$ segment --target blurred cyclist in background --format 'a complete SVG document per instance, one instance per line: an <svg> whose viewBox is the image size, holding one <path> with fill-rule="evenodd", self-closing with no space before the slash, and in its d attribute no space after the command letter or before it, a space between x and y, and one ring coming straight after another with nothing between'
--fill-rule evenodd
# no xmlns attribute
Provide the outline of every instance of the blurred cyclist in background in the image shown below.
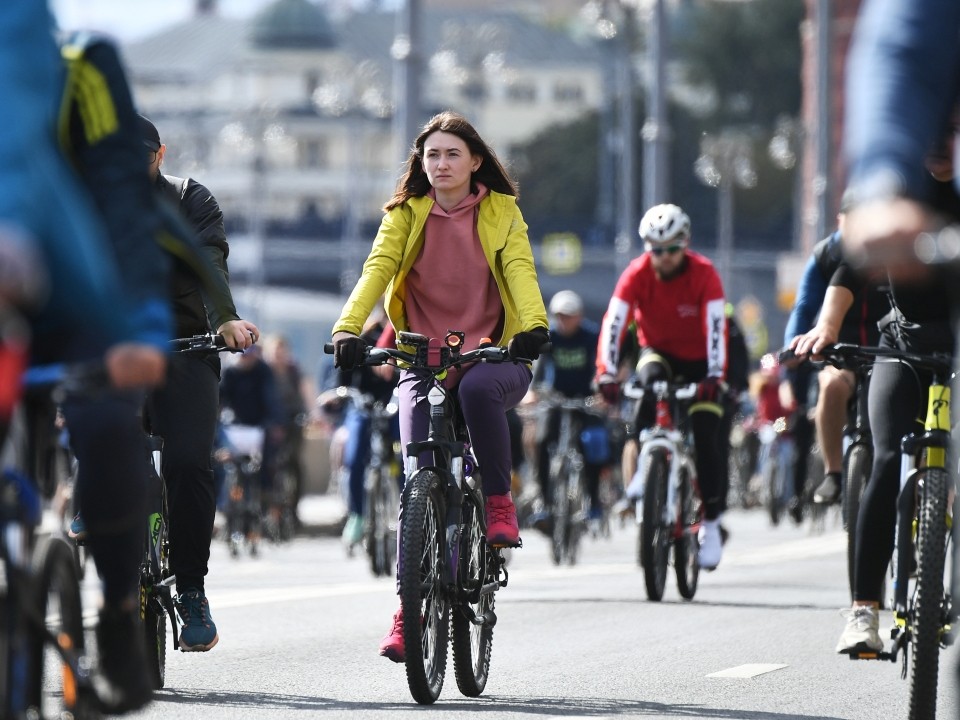
<svg viewBox="0 0 960 720"><path fill-rule="evenodd" d="M538 402L538 392L554 392L566 398L586 399L594 394L593 381L600 327L585 318L582 299L573 290L562 290L554 295L549 304L551 345L536 364L531 388L523 402L528 404ZM580 442L584 460L584 473L589 500L588 521L599 521L603 515L598 493L601 470L609 461L609 446L603 419L581 412L580 428L589 438L591 433L597 437L588 443ZM538 433L538 479L545 509L531 517L531 525L548 535L552 532L550 473L550 457L560 431L561 409L553 408L542 419L542 425Z"/></svg>
<svg viewBox="0 0 960 720"><path fill-rule="evenodd" d="M700 530L699 564L708 571L716 568L723 554L719 520L723 505L724 478L720 466L726 456L720 445L730 440L720 432L725 384L727 335L724 297L721 279L709 259L689 249L691 220L677 205L663 204L650 208L640 222L639 233L646 251L630 263L619 279L603 320L597 355L597 383L607 402L617 402L620 392L617 374L620 346L631 320L635 320L641 353L635 376L645 388L657 380L700 383L697 397L689 411L696 452L696 467L706 515ZM636 431L652 426L655 420L655 398L646 392L637 412ZM630 472L625 479L634 477L639 449L635 437L623 451L631 456ZM638 497L641 491L631 483L626 494Z"/></svg>

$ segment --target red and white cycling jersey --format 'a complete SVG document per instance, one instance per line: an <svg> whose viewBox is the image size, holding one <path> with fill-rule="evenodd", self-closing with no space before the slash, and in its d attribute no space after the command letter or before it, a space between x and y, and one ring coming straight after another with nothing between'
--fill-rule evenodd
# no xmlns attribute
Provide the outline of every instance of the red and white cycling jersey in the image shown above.
<svg viewBox="0 0 960 720"><path fill-rule="evenodd" d="M720 277L709 259L688 249L684 272L666 282L657 279L648 252L633 260L620 277L603 320L597 356L597 374L616 375L621 343L631 319L636 320L638 339L641 347L648 347L682 360L707 360L708 376L724 378L726 369L726 325L724 294Z"/></svg>

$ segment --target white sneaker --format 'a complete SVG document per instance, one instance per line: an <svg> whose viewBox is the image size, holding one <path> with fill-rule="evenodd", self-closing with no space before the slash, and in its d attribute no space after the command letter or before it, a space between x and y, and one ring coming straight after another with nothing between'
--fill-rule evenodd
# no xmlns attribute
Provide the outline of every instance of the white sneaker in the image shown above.
<svg viewBox="0 0 960 720"><path fill-rule="evenodd" d="M644 492L644 478L639 469L634 474L632 479L625 491L625 496L629 501L634 502L643 498Z"/></svg>
<svg viewBox="0 0 960 720"><path fill-rule="evenodd" d="M842 611L847 618L847 623L836 647L836 652L849 654L861 652L878 652L883 650L884 645L878 633L879 625L879 609L869 606L854 606L851 610Z"/></svg>
<svg viewBox="0 0 960 720"><path fill-rule="evenodd" d="M719 564L722 554L722 540L720 531L719 520L704 520L700 527L698 537L700 546L698 556L698 561L701 569L710 571L715 569Z"/></svg>

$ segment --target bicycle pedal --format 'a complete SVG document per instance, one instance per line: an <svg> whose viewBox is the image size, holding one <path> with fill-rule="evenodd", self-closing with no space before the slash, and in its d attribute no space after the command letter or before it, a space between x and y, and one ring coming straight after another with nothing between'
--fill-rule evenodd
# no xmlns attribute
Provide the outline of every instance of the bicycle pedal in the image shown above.
<svg viewBox="0 0 960 720"><path fill-rule="evenodd" d="M865 650L847 653L850 660L878 660L896 662L897 656L896 652L891 653L886 651L871 651Z"/></svg>

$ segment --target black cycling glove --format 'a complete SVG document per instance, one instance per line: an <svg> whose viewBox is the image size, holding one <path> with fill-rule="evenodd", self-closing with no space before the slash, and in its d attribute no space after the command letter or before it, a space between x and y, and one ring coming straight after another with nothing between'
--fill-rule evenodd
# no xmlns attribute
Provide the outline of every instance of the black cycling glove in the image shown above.
<svg viewBox="0 0 960 720"><path fill-rule="evenodd" d="M508 343L507 348L510 358L514 360L520 358L530 360L535 360L539 358L542 346L549 341L549 332L544 328L536 328L531 331L523 331L516 334Z"/></svg>
<svg viewBox="0 0 960 720"><path fill-rule="evenodd" d="M349 336L338 340L334 342L334 363L336 368L346 371L353 370L356 366L362 362L367 345L363 339L357 336Z"/></svg>

